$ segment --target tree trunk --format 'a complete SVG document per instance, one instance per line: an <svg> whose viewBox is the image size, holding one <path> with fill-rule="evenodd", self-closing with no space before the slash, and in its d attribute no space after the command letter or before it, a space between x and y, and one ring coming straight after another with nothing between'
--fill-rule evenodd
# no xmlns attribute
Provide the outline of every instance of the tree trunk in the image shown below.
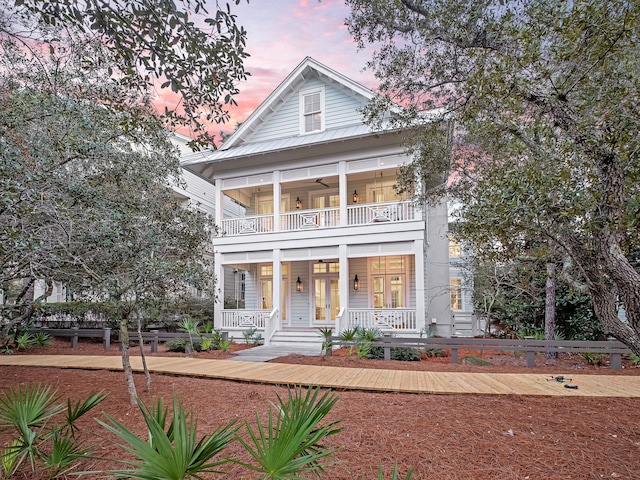
<svg viewBox="0 0 640 480"><path fill-rule="evenodd" d="M122 315L120 324L121 346L121 351L123 368L128 391L130 398L131 405L137 405L137 393L133 376L133 373L130 361L129 350L130 344L128 334L128 316L129 312L128 308L123 306L122 311Z"/></svg>
<svg viewBox="0 0 640 480"><path fill-rule="evenodd" d="M555 311L556 289L556 281L555 276L556 266L554 262L547 262L546 267L547 275L545 293L545 340L555 340ZM557 352L549 351L546 354L547 358L556 359L558 355Z"/></svg>
<svg viewBox="0 0 640 480"><path fill-rule="evenodd" d="M149 392L151 391L151 377L148 368L144 351L144 343L142 335L141 326L140 315L136 314L137 325L137 329L141 359L144 373L146 380L146 391Z"/></svg>

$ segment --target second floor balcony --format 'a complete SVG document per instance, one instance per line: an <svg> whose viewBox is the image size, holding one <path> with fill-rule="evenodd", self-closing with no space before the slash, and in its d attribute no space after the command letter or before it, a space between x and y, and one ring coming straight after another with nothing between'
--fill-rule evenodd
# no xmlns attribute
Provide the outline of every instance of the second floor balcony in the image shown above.
<svg viewBox="0 0 640 480"><path fill-rule="evenodd" d="M421 219L420 211L413 202L405 200L395 201L364 204L347 205L344 210L339 207L333 207L313 209L299 209L279 213L277 220L275 214L249 215L240 217L223 219L219 225L220 236L230 236L260 234L275 232L306 231L319 229L354 226L394 222L407 222Z"/></svg>

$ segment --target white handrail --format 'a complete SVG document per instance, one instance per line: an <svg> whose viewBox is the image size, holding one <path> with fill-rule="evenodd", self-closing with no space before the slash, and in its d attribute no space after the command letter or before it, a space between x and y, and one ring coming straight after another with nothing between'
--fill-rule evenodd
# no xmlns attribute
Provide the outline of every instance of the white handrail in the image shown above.
<svg viewBox="0 0 640 480"><path fill-rule="evenodd" d="M278 319L278 310L274 308L266 321L265 327L264 344L270 346L273 335L279 330Z"/></svg>
<svg viewBox="0 0 640 480"><path fill-rule="evenodd" d="M334 334L339 335L342 329L341 326L344 317L346 312L346 308L342 307L339 312L336 318L335 319L335 327Z"/></svg>

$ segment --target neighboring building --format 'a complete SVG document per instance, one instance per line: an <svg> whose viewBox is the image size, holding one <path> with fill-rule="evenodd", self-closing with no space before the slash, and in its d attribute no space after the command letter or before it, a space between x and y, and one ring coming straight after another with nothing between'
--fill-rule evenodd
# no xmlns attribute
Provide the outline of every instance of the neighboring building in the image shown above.
<svg viewBox="0 0 640 480"><path fill-rule="evenodd" d="M317 327L332 327L340 331L356 325L409 335L429 333L446 337L455 333L451 308L454 290L450 289L448 222L446 202L427 209L395 194L393 187L398 167L409 162L398 131L373 131L363 121L361 111L375 93L310 58L306 58L217 150L184 154L183 167L212 184L219 234L214 240L215 269L221 296L226 304L215 310L214 326L230 332L255 328L263 332L267 344L288 330L313 330L317 337ZM463 294L454 307L466 305ZM236 300L241 294L243 306L227 299Z"/></svg>
<svg viewBox="0 0 640 480"><path fill-rule="evenodd" d="M454 238L450 238L449 243L450 283L450 305L452 316L451 329L452 335L461 336L474 336L482 333L482 328L478 323L477 318L474 314L472 291L471 287L472 283L469 277L468 253L460 242Z"/></svg>

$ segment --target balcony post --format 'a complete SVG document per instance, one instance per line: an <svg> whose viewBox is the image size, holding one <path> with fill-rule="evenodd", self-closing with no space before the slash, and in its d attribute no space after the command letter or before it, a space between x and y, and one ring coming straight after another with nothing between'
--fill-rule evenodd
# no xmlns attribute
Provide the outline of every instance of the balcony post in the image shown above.
<svg viewBox="0 0 640 480"><path fill-rule="evenodd" d="M274 249L272 257L273 287L273 295L272 302L273 308L278 312L276 320L275 331L280 330L281 326L280 318L281 318L282 307L281 303L282 299L282 274L281 251L280 249Z"/></svg>
<svg viewBox="0 0 640 480"><path fill-rule="evenodd" d="M347 226L347 216L348 194L348 189L346 171L346 161L339 161L339 181L340 203L340 226L343 227Z"/></svg>
<svg viewBox="0 0 640 480"><path fill-rule="evenodd" d="M351 277L349 269L349 261L347 257L347 252L348 248L346 244L341 244L338 246L339 262L339 267L340 271L339 275L340 295L340 308L348 312L349 304L350 285L351 285L350 279ZM336 336L340 333L337 329L333 332Z"/></svg>
<svg viewBox="0 0 640 480"><path fill-rule="evenodd" d="M425 273L423 255L419 255L424 249L424 240L415 240L414 258L416 285L416 327L419 331L427 325L425 302L425 294L426 290L425 285Z"/></svg>
<svg viewBox="0 0 640 480"><path fill-rule="evenodd" d="M281 188L280 177L281 179L280 171L273 171L273 231L277 232L281 230L280 214L281 214L280 207L281 209Z"/></svg>

